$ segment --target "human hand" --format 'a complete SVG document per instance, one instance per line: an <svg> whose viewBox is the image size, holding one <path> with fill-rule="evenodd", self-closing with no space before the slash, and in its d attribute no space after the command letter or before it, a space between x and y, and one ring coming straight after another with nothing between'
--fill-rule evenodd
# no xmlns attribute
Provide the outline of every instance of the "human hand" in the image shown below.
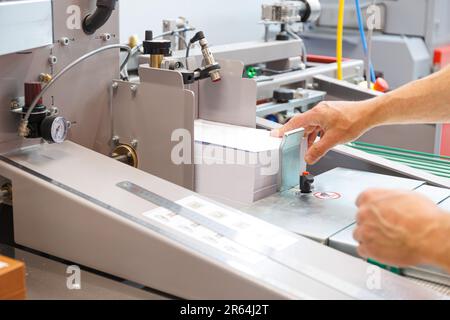
<svg viewBox="0 0 450 320"><path fill-rule="evenodd" d="M319 104L314 108L306 113L297 115L290 120L286 125L279 129L272 131L272 136L277 137L281 137L288 132L300 128L305 128L305 135L308 139L309 149L305 157L307 164L313 164L317 162L331 149L336 145L356 140L371 127L370 114L371 106L365 101L362 102L323 102ZM316 140L319 134L321 138L317 143Z"/></svg>
<svg viewBox="0 0 450 320"><path fill-rule="evenodd" d="M361 194L356 203L359 209L357 217L357 228L354 233L355 240L359 242L358 252L361 257L374 259L380 262L400 267L409 266L416 266L420 264L441 264L443 256L447 256L447 252L440 251L448 241L448 229L441 227L445 225L449 226L449 216L437 207L432 201L418 193L372 189Z"/></svg>

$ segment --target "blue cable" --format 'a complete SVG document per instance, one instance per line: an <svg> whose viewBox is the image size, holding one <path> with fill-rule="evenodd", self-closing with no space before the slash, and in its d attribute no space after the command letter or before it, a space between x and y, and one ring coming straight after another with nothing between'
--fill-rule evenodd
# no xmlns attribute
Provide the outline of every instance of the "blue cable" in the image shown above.
<svg viewBox="0 0 450 320"><path fill-rule="evenodd" d="M362 12L360 2L359 0L355 0L356 10L358 22L359 30L363 46L364 53L367 58L368 54L368 46L365 34L364 26L362 16ZM371 80L374 83L376 81L376 77L373 65L372 65L371 61L369 61Z"/></svg>

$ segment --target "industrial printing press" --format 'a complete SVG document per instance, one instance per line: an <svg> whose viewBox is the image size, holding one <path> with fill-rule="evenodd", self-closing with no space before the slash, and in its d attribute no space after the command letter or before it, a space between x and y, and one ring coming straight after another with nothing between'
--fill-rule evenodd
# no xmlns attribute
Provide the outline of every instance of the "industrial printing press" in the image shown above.
<svg viewBox="0 0 450 320"><path fill-rule="evenodd" d="M312 23L320 16L319 1L290 1L263 6L262 14L266 32L264 40L213 47L207 42L208 30L198 31L188 27L158 37L148 30L145 41L130 46L121 44L118 34L118 2L79 0L0 1L1 30L0 67L0 165L2 253L18 251L66 264L78 265L103 278L113 278L122 283L133 283L139 288L155 290L164 296L196 299L444 299L450 277L445 272L424 266L402 269L370 263L358 257L352 235L356 213L355 198L367 188L384 186L423 193L450 211L450 180L349 146L338 146L316 165L308 168L303 159L307 148L302 129L287 133L282 139L270 137L270 131L297 113L307 111L323 100L362 100L381 94L357 85L364 77L364 61L348 59L341 64L345 80L336 80L337 64L317 58L307 59L304 41L289 27L295 23ZM399 145L405 147L422 136L427 127L420 125L376 129L361 138L361 142L383 143L387 136L396 136ZM78 28L67 8L78 5L84 18ZM380 285L375 289L370 284L373 275L379 276ZM275 38L268 32L269 26L281 27ZM171 38L182 32L186 43Z"/></svg>

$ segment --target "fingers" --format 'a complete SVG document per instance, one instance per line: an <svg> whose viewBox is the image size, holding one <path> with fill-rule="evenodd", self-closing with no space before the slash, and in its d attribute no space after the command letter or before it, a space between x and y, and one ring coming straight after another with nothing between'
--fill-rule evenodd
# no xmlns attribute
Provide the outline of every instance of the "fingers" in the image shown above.
<svg viewBox="0 0 450 320"><path fill-rule="evenodd" d="M337 142L332 136L332 134L325 134L319 141L313 144L312 145L309 149L306 155L305 160L308 164L312 165L316 163L330 150L337 144Z"/></svg>
<svg viewBox="0 0 450 320"><path fill-rule="evenodd" d="M370 218L371 212L370 207L368 206L363 206L361 207L360 207L356 217L356 222L357 226L361 226L362 225Z"/></svg>
<svg viewBox="0 0 450 320"><path fill-rule="evenodd" d="M361 245L357 248L357 252L360 257L364 259L368 259L369 257L369 255L367 249L366 250L365 246Z"/></svg>
<svg viewBox="0 0 450 320"><path fill-rule="evenodd" d="M308 138L308 149L312 147L312 146L315 142L320 132L321 131L319 127L311 127L312 129L306 131L306 134L305 134Z"/></svg>
<svg viewBox="0 0 450 320"><path fill-rule="evenodd" d="M359 207L366 205L373 202L378 201L386 197L391 196L396 192L392 190L382 189L369 189L361 194L357 199L355 204Z"/></svg>
<svg viewBox="0 0 450 320"><path fill-rule="evenodd" d="M314 126L314 120L313 115L310 111L303 114L299 114L294 117L280 129L276 129L271 132L271 136L280 138L284 136L286 133L303 127L307 127Z"/></svg>

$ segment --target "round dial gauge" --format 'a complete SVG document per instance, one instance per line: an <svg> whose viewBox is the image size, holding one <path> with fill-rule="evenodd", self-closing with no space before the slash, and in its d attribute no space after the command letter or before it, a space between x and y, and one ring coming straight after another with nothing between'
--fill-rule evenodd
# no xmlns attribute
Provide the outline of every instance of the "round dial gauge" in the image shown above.
<svg viewBox="0 0 450 320"><path fill-rule="evenodd" d="M68 122L62 117L51 116L43 120L41 127L42 137L47 141L51 143L61 143L65 141L67 137L69 128Z"/></svg>

